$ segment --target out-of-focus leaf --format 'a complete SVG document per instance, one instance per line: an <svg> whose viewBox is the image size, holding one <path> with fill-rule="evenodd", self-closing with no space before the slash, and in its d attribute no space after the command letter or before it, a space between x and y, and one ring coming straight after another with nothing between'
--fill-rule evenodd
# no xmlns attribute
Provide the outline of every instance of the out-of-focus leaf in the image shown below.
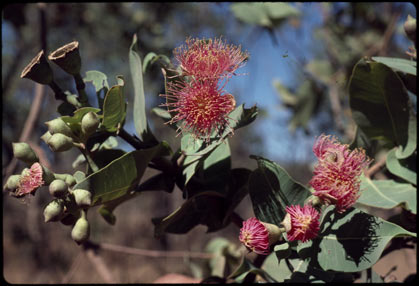
<svg viewBox="0 0 419 286"><path fill-rule="evenodd" d="M382 140L386 142L391 146L406 146L408 137L409 108L407 91L397 74L385 65L380 63L367 61L363 59L356 64L351 77L349 85L350 105L352 112L352 117L358 126L368 138L372 139Z"/></svg>
<svg viewBox="0 0 419 286"><path fill-rule="evenodd" d="M286 105L287 106L294 106L298 103L298 99L296 95L291 92L288 88L279 81L279 79L275 79L272 84L276 89L281 100L282 104Z"/></svg>
<svg viewBox="0 0 419 286"><path fill-rule="evenodd" d="M109 132L114 132L121 128L126 116L126 105L124 93L124 81L122 75L117 79L119 79L119 83L109 89L105 97L103 105L103 114L102 127Z"/></svg>
<svg viewBox="0 0 419 286"><path fill-rule="evenodd" d="M332 67L329 61L325 60L312 60L305 66L305 70L310 73L313 77L325 84L328 84L332 75L334 72Z"/></svg>
<svg viewBox="0 0 419 286"><path fill-rule="evenodd" d="M134 101L133 110L134 124L136 132L140 140L146 144L151 146L157 144L157 141L149 128L146 116L146 108L145 103L144 88L142 66L141 59L138 53L137 40L136 34L134 34L132 43L129 52L129 62L130 70L134 88Z"/></svg>
<svg viewBox="0 0 419 286"><path fill-rule="evenodd" d="M411 236L416 237L416 234L408 231L395 224L386 221L353 208L347 210L343 215L336 212L334 206L329 206L322 214L320 230L316 239L307 242L299 244L297 251L301 258L306 260L309 266L326 271L331 270L341 272L355 272L364 270L373 266L378 260L390 240L395 237L404 237Z"/></svg>
<svg viewBox="0 0 419 286"><path fill-rule="evenodd" d="M410 184L398 183L393 180L372 180L366 177L362 177L361 184L361 195L357 202L366 205L380 208L389 209L401 205L406 209L411 211L412 213L416 214L417 210L416 199L417 194L416 189Z"/></svg>
<svg viewBox="0 0 419 286"><path fill-rule="evenodd" d="M258 162L258 168L251 173L248 184L250 197L252 202L254 212L257 218L262 221L278 225L282 222L286 214L285 207L292 205L303 205L305 200L311 195L310 191L307 188L293 180L284 169L272 161L256 156L250 156Z"/></svg>
<svg viewBox="0 0 419 286"><path fill-rule="evenodd" d="M163 142L157 146L147 149L133 151L125 154L98 171L90 175L74 186L74 189L84 189L90 191L92 194L92 205L99 205L119 198L131 192L138 184L148 164L154 157L161 156L165 156L169 154L169 149L167 144Z"/></svg>
<svg viewBox="0 0 419 286"><path fill-rule="evenodd" d="M387 155L386 162L386 166L389 171L390 172L395 175L415 185L417 184L416 161L411 163L410 162L409 158L405 159L398 159L396 156L397 147L395 147L395 148L389 151Z"/></svg>
<svg viewBox="0 0 419 286"><path fill-rule="evenodd" d="M268 28L279 27L283 22L283 21L289 17L296 16L300 14L298 10L286 3L260 3L257 2L253 3L235 3L231 4L230 8L236 18L243 22L248 24L252 24L264 27L270 27Z"/></svg>
<svg viewBox="0 0 419 286"><path fill-rule="evenodd" d="M381 57L372 57L372 60L379 62L393 69L409 74L416 76L417 74L417 62L412 60L409 60L401 58Z"/></svg>

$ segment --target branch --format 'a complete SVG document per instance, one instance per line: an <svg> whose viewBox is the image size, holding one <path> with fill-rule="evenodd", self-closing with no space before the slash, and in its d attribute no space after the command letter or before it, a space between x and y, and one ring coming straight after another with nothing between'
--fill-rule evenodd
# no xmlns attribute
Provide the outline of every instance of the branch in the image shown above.
<svg viewBox="0 0 419 286"><path fill-rule="evenodd" d="M117 283L115 279L112 275L111 272L104 262L102 258L98 255L94 249L90 248L83 248L84 252L97 271L106 283Z"/></svg>
<svg viewBox="0 0 419 286"><path fill-rule="evenodd" d="M381 157L379 161L378 161L373 165L365 172L365 176L370 179L376 173L386 164L386 160L387 156L385 155Z"/></svg>
<svg viewBox="0 0 419 286"><path fill-rule="evenodd" d="M123 246L105 243L95 243L90 241L86 244L91 248L95 248L97 250L102 250L100 249L111 251L128 254L158 258L184 258L186 257L191 258L206 259L210 259L215 256L211 253L196 252L182 251L161 251L157 250L141 249Z"/></svg>

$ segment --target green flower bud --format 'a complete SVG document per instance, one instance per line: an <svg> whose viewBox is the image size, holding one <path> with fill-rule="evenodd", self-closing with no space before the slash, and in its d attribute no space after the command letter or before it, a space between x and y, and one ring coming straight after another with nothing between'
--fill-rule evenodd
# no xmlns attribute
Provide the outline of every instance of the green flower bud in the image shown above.
<svg viewBox="0 0 419 286"><path fill-rule="evenodd" d="M61 47L53 52L49 55L48 59L52 61L56 64L66 72L72 75L76 75L80 73L81 65L81 59L79 53L79 47L78 49L79 43L75 41Z"/></svg>
<svg viewBox="0 0 419 286"><path fill-rule="evenodd" d="M416 43L416 19L409 15L408 16L403 27L408 38L415 43Z"/></svg>
<svg viewBox="0 0 419 286"><path fill-rule="evenodd" d="M8 179L6 183L3 188L4 190L8 191L13 192L18 188L21 176L22 175L11 175Z"/></svg>
<svg viewBox="0 0 419 286"><path fill-rule="evenodd" d="M86 216L81 216L76 222L71 232L71 236L74 241L78 244L80 244L84 242L89 238L90 232L90 227L88 222L85 217Z"/></svg>
<svg viewBox="0 0 419 286"><path fill-rule="evenodd" d="M51 136L47 142L47 143L52 151L57 152L62 152L70 150L73 146L73 140L72 138L60 133L56 133Z"/></svg>
<svg viewBox="0 0 419 286"><path fill-rule="evenodd" d="M67 175L66 179L65 180L66 184L71 187L76 184L76 182L75 178L71 175Z"/></svg>
<svg viewBox="0 0 419 286"><path fill-rule="evenodd" d="M81 123L81 128L83 133L88 136L94 133L99 125L100 122L98 116L93 112L89 112L83 116Z"/></svg>
<svg viewBox="0 0 419 286"><path fill-rule="evenodd" d="M59 198L63 197L68 191L68 186L65 181L59 179L55 179L57 180L52 181L49 186L49 191L52 196Z"/></svg>
<svg viewBox="0 0 419 286"><path fill-rule="evenodd" d="M75 199L76 204L81 207L87 207L91 205L92 200L92 196L91 192L88 191L83 189L77 189L72 191Z"/></svg>
<svg viewBox="0 0 419 286"><path fill-rule="evenodd" d="M44 212L44 218L45 222L56 221L60 220L64 211L64 205L62 200L53 200L45 207Z"/></svg>
<svg viewBox="0 0 419 286"><path fill-rule="evenodd" d="M43 140L46 144L48 141L50 137L51 139L52 134L48 131L46 132L40 137L42 141Z"/></svg>
<svg viewBox="0 0 419 286"><path fill-rule="evenodd" d="M48 130L51 135L53 135L59 133L63 134L67 136L72 137L74 136L72 131L70 127L60 118L56 118L52 120L44 123L48 126Z"/></svg>
<svg viewBox="0 0 419 286"><path fill-rule="evenodd" d="M28 143L22 142L18 142L20 143L12 143L13 151L15 157L20 160L26 163L31 165L32 164L39 161L38 157L34 151L30 146Z"/></svg>
<svg viewBox="0 0 419 286"><path fill-rule="evenodd" d="M42 50L31 61L24 69L21 74L21 78L27 78L32 80L40 84L44 84L45 85L50 84L53 80L53 73L51 68L48 63L44 54L44 51Z"/></svg>

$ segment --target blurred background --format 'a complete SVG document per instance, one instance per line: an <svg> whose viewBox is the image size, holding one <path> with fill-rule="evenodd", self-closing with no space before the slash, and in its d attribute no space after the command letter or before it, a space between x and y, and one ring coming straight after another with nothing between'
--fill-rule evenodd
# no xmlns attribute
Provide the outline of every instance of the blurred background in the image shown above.
<svg viewBox="0 0 419 286"><path fill-rule="evenodd" d="M20 78L21 71L42 48L48 53L77 39L82 60L82 77L86 71L97 70L106 74L110 85L116 85L116 76L123 75L126 81L125 95L129 103L125 130L134 133L130 104L133 100L133 90L129 70L128 53L134 33L138 36L139 50L142 57L152 52L172 57L173 49L182 45L187 37L221 37L231 44L239 45L250 54L249 60L227 84L225 90L234 95L238 104L244 103L247 108L257 104L259 111L257 121L237 131L231 139L232 167L256 168L255 161L248 158L252 154L267 157L284 167L294 179L304 184L310 180L315 159L311 148L316 137L323 133L337 135L343 143L351 143L355 131L348 107L347 86L353 66L364 56L383 56L409 58L405 52L412 44L405 36L403 26L408 14L416 18L416 7L410 3L166 3L10 4L2 7L2 150L3 184L9 175L19 173L25 166L13 161L12 142L26 141L40 154L45 163L56 173L73 173L72 163L78 155L76 151L53 153L40 138L47 130L45 122L58 116L57 105L51 89L42 89L30 80ZM9 283L99 283L107 281L88 258L71 239L69 227L57 223L45 224L42 217L43 206L49 201L49 194L41 189L35 196L24 202L15 199L3 192L3 276ZM158 240L153 237L154 228L150 218L168 215L182 204L181 192L177 190L170 194L159 192L144 193L115 210L117 224L111 227L95 212L90 213L91 241L142 249L168 251L203 252L210 239L223 237L239 248L238 228L233 225L214 233L206 234L206 227L197 227L185 235L168 235ZM149 283L168 273L178 273L201 279L209 275L208 258L173 257L154 257L111 251L100 251L102 261L108 268L113 281L121 283ZM148 118L151 129L158 139L168 141L175 150L180 144L180 138L149 110L162 102L159 94L164 93L164 81L158 63L147 67L144 78ZM58 85L75 93L76 89L70 76L51 64ZM416 264L403 256L407 267L400 266L394 271L401 279L416 270ZM254 215L250 201L246 197L236 210L244 219ZM92 96L91 101L96 104L93 85L87 84L87 93ZM392 267L387 264L376 272L383 275ZM133 149L120 140L120 145L127 150ZM145 179L155 174L150 171L145 174ZM384 218L393 214L380 213Z"/></svg>

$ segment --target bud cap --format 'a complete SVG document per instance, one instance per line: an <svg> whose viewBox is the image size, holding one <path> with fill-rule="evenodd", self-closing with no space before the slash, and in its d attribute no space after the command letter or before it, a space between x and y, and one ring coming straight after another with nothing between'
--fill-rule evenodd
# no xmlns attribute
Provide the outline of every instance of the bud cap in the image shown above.
<svg viewBox="0 0 419 286"><path fill-rule="evenodd" d="M34 151L27 142L19 142L17 143L12 143L13 151L15 157L20 160L28 164L32 164L39 161L38 157Z"/></svg>

